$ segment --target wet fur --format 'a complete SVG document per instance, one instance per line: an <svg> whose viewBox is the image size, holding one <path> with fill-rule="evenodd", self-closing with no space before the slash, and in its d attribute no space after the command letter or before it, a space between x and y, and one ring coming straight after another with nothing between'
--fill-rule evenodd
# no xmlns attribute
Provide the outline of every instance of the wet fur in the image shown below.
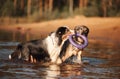
<svg viewBox="0 0 120 79"><path fill-rule="evenodd" d="M65 39L63 39L63 37L65 38L67 33L70 31L67 27L59 27L56 31L49 34L50 35L45 38L40 40L34 40L24 43L19 44L16 49L9 57L10 59L14 60L18 60L18 59L20 60L31 61L33 62L35 58L35 62L36 61L42 62L41 61L47 62L51 61L53 62L57 62L54 60L57 60L57 58L59 55L59 50L61 50L62 45ZM55 54L57 55L54 55Z"/></svg>
<svg viewBox="0 0 120 79"><path fill-rule="evenodd" d="M83 49L79 49L75 47L71 44L70 44L69 40L67 40L64 42L64 46L63 44L62 49L59 56L63 63L64 62L68 62L68 60L66 59L70 58L72 59L75 55L77 57L76 61L78 62L76 63L81 63L81 56ZM87 38L89 31L89 30L87 26L81 25L83 26L76 26L74 30L74 31L75 34L80 33L78 34L85 35ZM76 41L80 42L78 43L82 43L85 41L81 41L82 39L79 41L80 37L79 40L77 36L76 35L74 39L76 39ZM72 61L71 59L70 63Z"/></svg>

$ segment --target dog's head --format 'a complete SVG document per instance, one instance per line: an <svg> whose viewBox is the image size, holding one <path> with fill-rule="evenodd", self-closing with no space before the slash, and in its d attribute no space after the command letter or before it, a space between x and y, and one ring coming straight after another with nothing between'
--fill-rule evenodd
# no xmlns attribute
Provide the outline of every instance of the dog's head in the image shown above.
<svg viewBox="0 0 120 79"><path fill-rule="evenodd" d="M85 35L87 37L89 32L89 28L87 26L81 25L77 25L79 26L76 26L74 30L75 32L75 34Z"/></svg>
<svg viewBox="0 0 120 79"><path fill-rule="evenodd" d="M80 44L84 42L85 41L76 35L78 34L83 35L87 37L89 32L89 28L87 26L81 25L79 25L75 27L74 30L75 35L73 39L74 39L74 41Z"/></svg>
<svg viewBox="0 0 120 79"><path fill-rule="evenodd" d="M70 29L69 28L65 26L62 26L57 29L55 35L56 33L56 37L58 37L58 45L61 45L62 42L66 40L67 40L68 36L72 33Z"/></svg>

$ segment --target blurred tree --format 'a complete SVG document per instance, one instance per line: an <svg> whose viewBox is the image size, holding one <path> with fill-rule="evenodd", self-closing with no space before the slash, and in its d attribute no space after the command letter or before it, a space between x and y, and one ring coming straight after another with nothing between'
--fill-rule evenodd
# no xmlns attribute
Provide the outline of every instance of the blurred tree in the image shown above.
<svg viewBox="0 0 120 79"><path fill-rule="evenodd" d="M14 0L14 8L16 11L17 4L17 0Z"/></svg>
<svg viewBox="0 0 120 79"><path fill-rule="evenodd" d="M53 18L59 18L69 16L68 13L71 15L76 12L76 14L79 14L87 16L100 16L104 17L115 16L120 16L120 0L0 0L0 18L1 16L5 17L3 16L18 17L26 17L26 16L28 17L33 15L34 18L37 18L37 21L40 21L40 19L46 19L50 18L51 20L51 16ZM50 15L51 13L52 15L52 16Z"/></svg>
<svg viewBox="0 0 120 79"><path fill-rule="evenodd" d="M21 10L24 10L24 0L21 0L21 7L20 5Z"/></svg>
<svg viewBox="0 0 120 79"><path fill-rule="evenodd" d="M80 9L83 8L83 1L85 0L79 0L79 7Z"/></svg>
<svg viewBox="0 0 120 79"><path fill-rule="evenodd" d="M120 0L115 0L115 5L114 5L116 8L117 12L119 12L120 14ZM113 0L113 2L114 2L114 1Z"/></svg>
<svg viewBox="0 0 120 79"><path fill-rule="evenodd" d="M48 12L49 8L48 10L49 4L49 0L43 0L45 1L44 4L44 16L47 16Z"/></svg>
<svg viewBox="0 0 120 79"><path fill-rule="evenodd" d="M13 2L11 0L7 0L3 5L1 9L2 13L1 11L2 16L12 16L14 13L14 9Z"/></svg>
<svg viewBox="0 0 120 79"><path fill-rule="evenodd" d="M14 0L14 15L16 15L17 4L17 0Z"/></svg>
<svg viewBox="0 0 120 79"><path fill-rule="evenodd" d="M88 1L89 0L79 0L79 7L80 9L86 7L87 7Z"/></svg>
<svg viewBox="0 0 120 79"><path fill-rule="evenodd" d="M108 0L108 3L111 8L112 6L112 0Z"/></svg>
<svg viewBox="0 0 120 79"><path fill-rule="evenodd" d="M49 13L51 14L52 13L53 5L53 0L49 0Z"/></svg>
<svg viewBox="0 0 120 79"><path fill-rule="evenodd" d="M102 0L101 4L102 8L103 15L102 13L103 17L111 16L115 16L118 12L119 13L120 8L118 11L117 8L119 5L117 4L120 4L120 1L119 3L120 0L103 0Z"/></svg>
<svg viewBox="0 0 120 79"><path fill-rule="evenodd" d="M107 15L107 0L102 0L101 4L102 4L103 16L104 17L108 16Z"/></svg>
<svg viewBox="0 0 120 79"><path fill-rule="evenodd" d="M43 1L42 0L38 0L40 1L39 4L39 11L41 17L43 14Z"/></svg>
<svg viewBox="0 0 120 79"><path fill-rule="evenodd" d="M70 15L73 15L73 0L69 0L69 11Z"/></svg>
<svg viewBox="0 0 120 79"><path fill-rule="evenodd" d="M28 0L27 5L27 17L30 17L31 13L31 0Z"/></svg>
<svg viewBox="0 0 120 79"><path fill-rule="evenodd" d="M87 7L88 3L88 0L84 0L84 7Z"/></svg>

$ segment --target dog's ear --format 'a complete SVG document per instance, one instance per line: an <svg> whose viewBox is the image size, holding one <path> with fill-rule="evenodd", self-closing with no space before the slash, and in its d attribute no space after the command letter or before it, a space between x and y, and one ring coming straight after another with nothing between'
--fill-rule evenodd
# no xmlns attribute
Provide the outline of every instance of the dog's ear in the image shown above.
<svg viewBox="0 0 120 79"><path fill-rule="evenodd" d="M83 25L82 28L83 26L83 35L85 35L87 37L89 33L89 28L88 27Z"/></svg>
<svg viewBox="0 0 120 79"><path fill-rule="evenodd" d="M58 45L62 45L61 44L65 35L69 32L69 28L68 28L64 26L60 27L59 27L56 32L56 37L58 37Z"/></svg>
<svg viewBox="0 0 120 79"><path fill-rule="evenodd" d="M63 35L69 31L69 29L67 27L63 26L64 27L59 27L56 32L56 35Z"/></svg>

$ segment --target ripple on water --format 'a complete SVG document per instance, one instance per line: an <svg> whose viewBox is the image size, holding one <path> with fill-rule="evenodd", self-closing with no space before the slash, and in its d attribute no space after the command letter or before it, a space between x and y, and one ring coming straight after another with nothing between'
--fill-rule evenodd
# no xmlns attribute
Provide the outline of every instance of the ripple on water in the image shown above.
<svg viewBox="0 0 120 79"><path fill-rule="evenodd" d="M120 67L118 66L109 66L109 64L105 64L109 62L109 61L113 62L117 62L119 60L113 61L106 59L102 59L102 57L96 56L96 55L100 55L103 56L103 54L106 55L113 55L113 53L117 53L119 52L118 48L117 51L111 47L113 46L109 46L105 45L104 47L100 47L103 45L99 45L99 47L97 43L97 47L94 43L94 45L90 45L90 48L89 45L87 49L85 49L85 52L88 52L83 56L82 57L82 61L85 62L83 65L84 66L77 64L64 64L60 65L52 64L45 65L37 63L37 64L26 63L18 62L9 61L7 56L13 52L13 49L9 48L1 48L0 51L0 79L28 79L48 79L119 79L120 77ZM14 42L0 42L0 46L7 46L12 47L10 46L15 46L20 43ZM89 56L85 55L88 54L89 54ZM89 64L85 64L86 62ZM106 65L108 66L103 66ZM92 54L96 54L94 55ZM96 58L97 57L99 58Z"/></svg>

